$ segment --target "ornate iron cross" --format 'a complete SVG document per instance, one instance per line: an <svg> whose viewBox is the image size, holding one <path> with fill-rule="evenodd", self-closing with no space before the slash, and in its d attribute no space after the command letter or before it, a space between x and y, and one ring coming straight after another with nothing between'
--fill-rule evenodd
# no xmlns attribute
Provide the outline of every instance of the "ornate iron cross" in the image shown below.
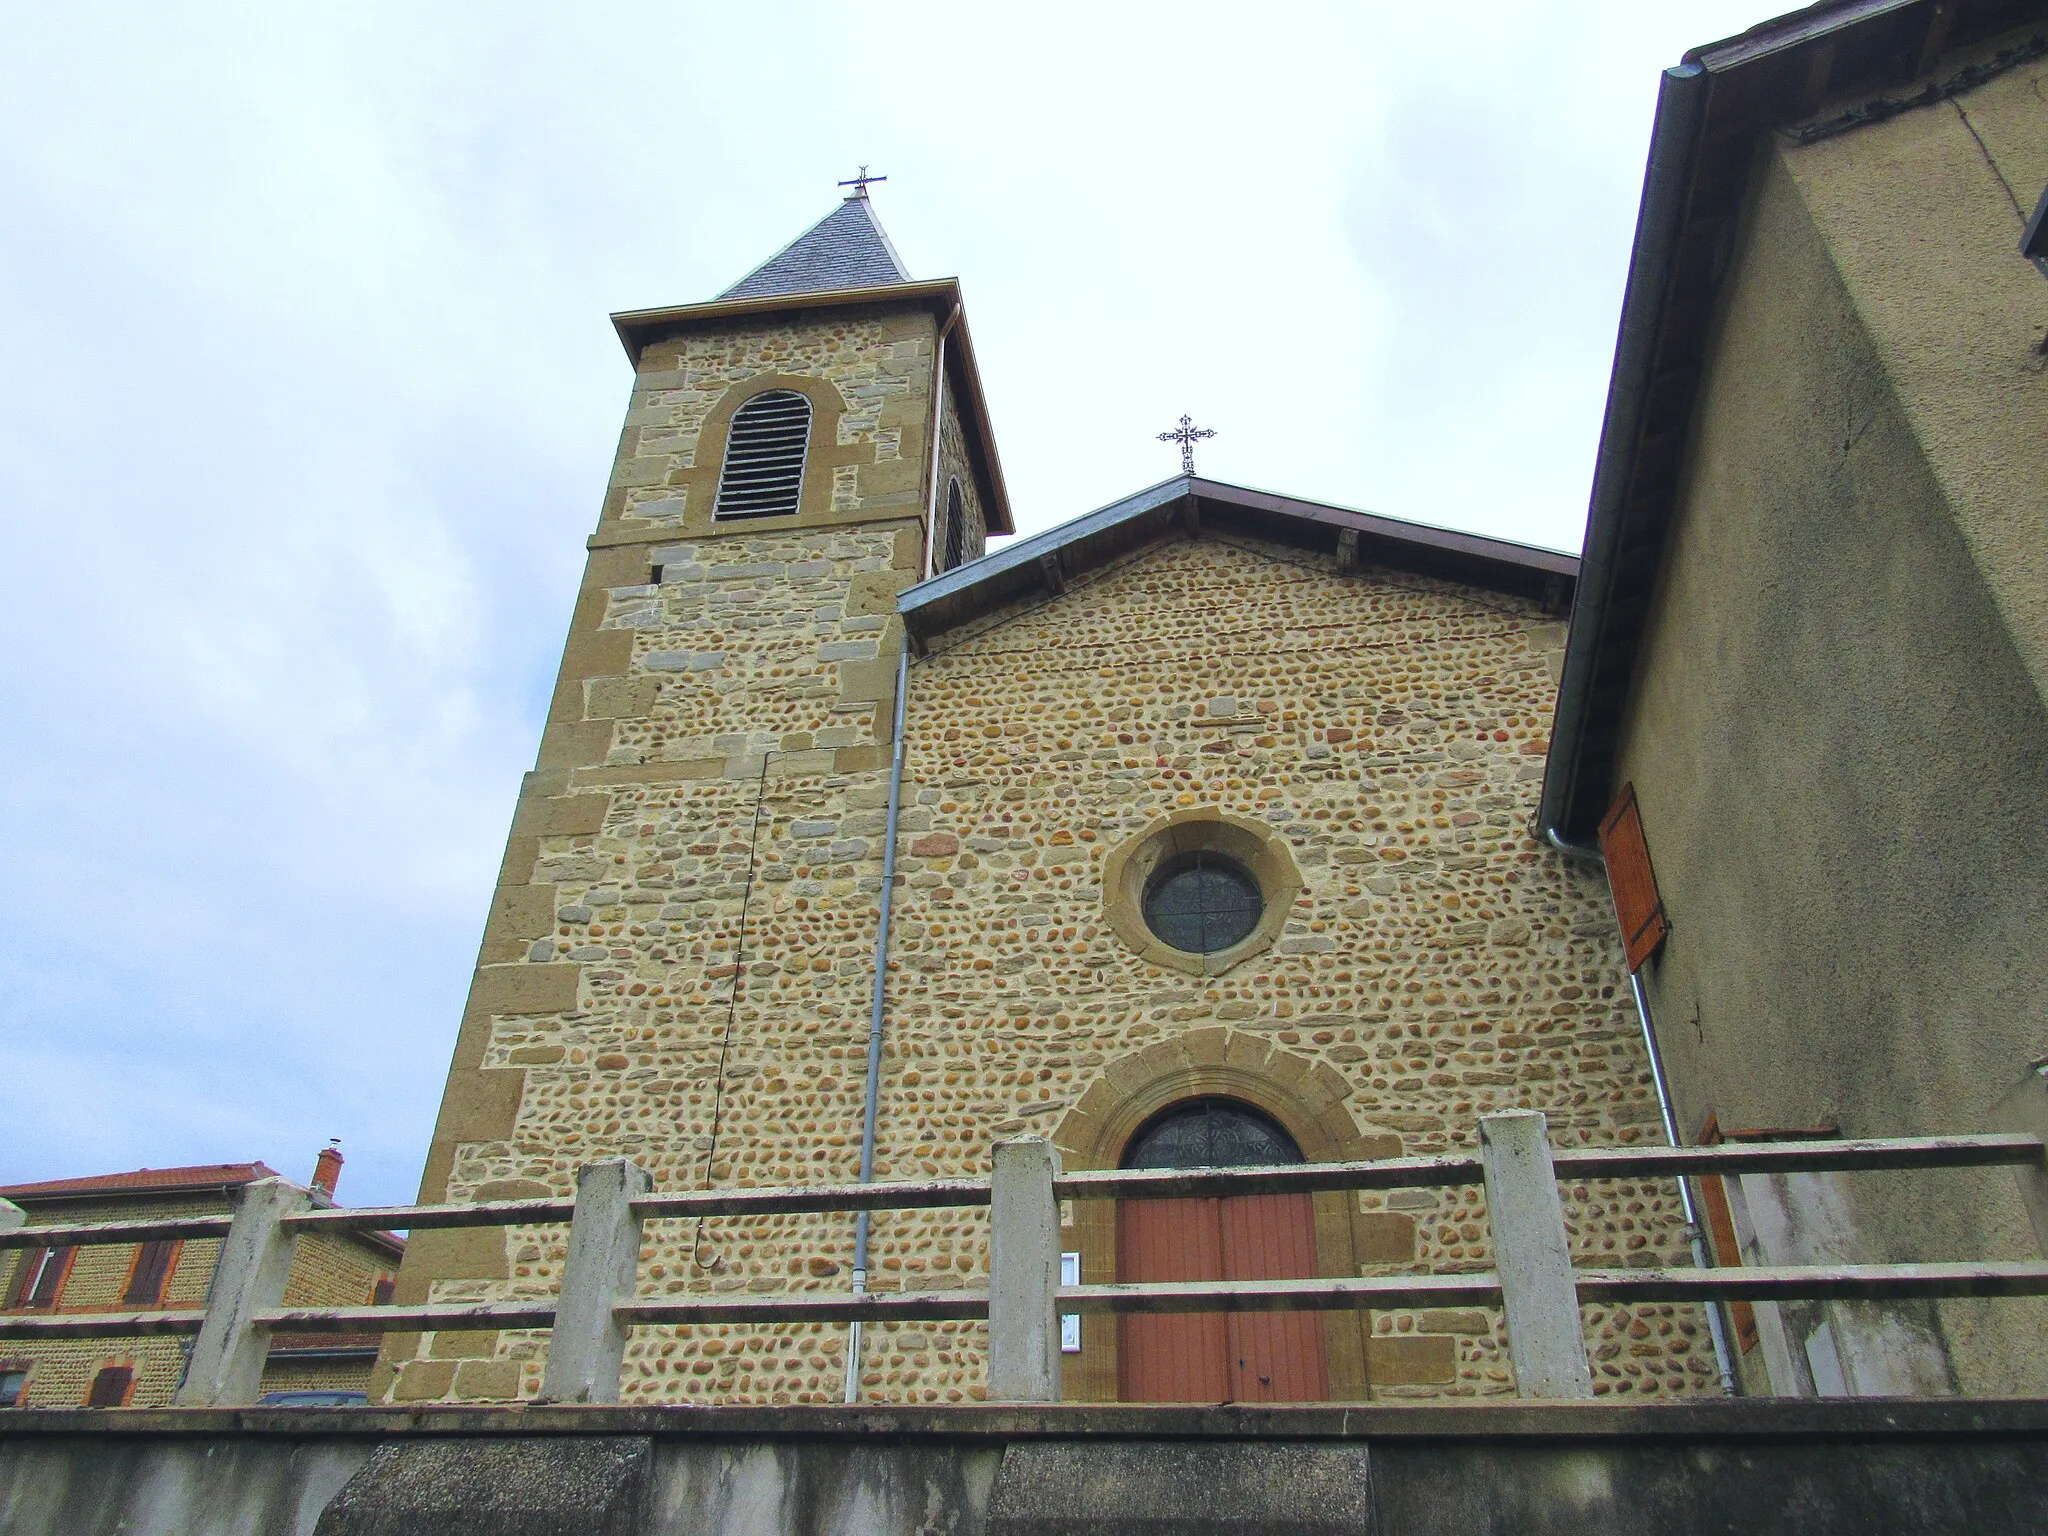
<svg viewBox="0 0 2048 1536"><path fill-rule="evenodd" d="M1188 414L1180 418L1178 429L1158 434L1158 440L1176 442L1181 446L1182 475L1192 476L1194 472L1193 445L1198 440L1216 436L1215 430L1194 427Z"/></svg>
<svg viewBox="0 0 2048 1536"><path fill-rule="evenodd" d="M855 189L851 196L864 199L868 197L867 188L870 184L888 180L887 176L869 176L867 164L862 164L856 178L837 182L840 187L851 187Z"/></svg>

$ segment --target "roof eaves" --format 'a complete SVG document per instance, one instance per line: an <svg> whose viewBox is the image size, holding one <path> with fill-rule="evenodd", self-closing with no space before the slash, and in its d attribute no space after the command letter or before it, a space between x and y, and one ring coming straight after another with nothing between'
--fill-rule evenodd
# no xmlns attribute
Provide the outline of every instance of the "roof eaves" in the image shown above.
<svg viewBox="0 0 2048 1536"><path fill-rule="evenodd" d="M1647 612L1642 598L1656 582L1685 454L1682 447L1700 385L1699 368L1683 363L1700 352L1719 264L1685 259L1695 247L1718 250L1746 189L1750 133L1807 118L1825 99L1892 88L1902 61L1910 74L1925 72L1942 51L2017 26L2048 7L2011 0L1834 0L1762 24L1737 37L1691 50L1663 75L1591 491L1582 576L1578 585L1537 822L1555 845L1583 855L1612 789L1612 753ZM1617 607L1624 571L1634 602Z"/></svg>
<svg viewBox="0 0 2048 1536"><path fill-rule="evenodd" d="M1379 558L1409 559L1486 585L1503 580L1505 567L1515 572L1514 586L1525 590L1550 580L1575 581L1579 562L1572 554L1392 518L1198 477L1176 476L904 590L897 609L920 642L1018 598L1033 580L1052 591L1103 562L1119 559L1152 532L1128 527L1150 519L1164 533L1177 505L1191 510L1195 526L1214 515L1267 518L1357 532ZM1103 538L1124 529L1124 538Z"/></svg>
<svg viewBox="0 0 2048 1536"><path fill-rule="evenodd" d="M1001 549L908 588L898 598L898 612L909 618L1000 576L1036 566L1040 560L1082 540L1140 516L1160 506L1183 499L1188 493L1188 477L1175 477L1038 534L1010 541Z"/></svg>
<svg viewBox="0 0 2048 1536"><path fill-rule="evenodd" d="M959 301L960 289L958 279L950 277L913 282L710 301L689 305L614 312L610 318L626 352L636 365L649 333L656 330L689 329L745 317L797 310L885 303L914 303L937 311Z"/></svg>

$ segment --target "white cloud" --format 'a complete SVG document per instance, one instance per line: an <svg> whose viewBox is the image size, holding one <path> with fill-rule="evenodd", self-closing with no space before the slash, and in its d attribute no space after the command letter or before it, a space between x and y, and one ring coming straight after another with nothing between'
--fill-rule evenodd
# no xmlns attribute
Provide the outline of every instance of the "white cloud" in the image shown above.
<svg viewBox="0 0 2048 1536"><path fill-rule="evenodd" d="M1026 527L1048 526L1173 472L1157 432L1186 410L1220 431L1200 461L1215 476L1566 547L1576 544L1658 68L1755 17L1729 8L1497 7L1461 19L1342 6L1031 7L599 6L378 4L338 7L90 5L11 13L0 63L0 346L1 700L7 719L0 1068L9 1103L0 1179L258 1156L301 1174L326 1136L344 1138L355 1199L411 1196L519 774L528 765L629 382L606 311L710 296L820 216L860 160L889 175L878 206L914 270L963 276L1011 485Z"/></svg>

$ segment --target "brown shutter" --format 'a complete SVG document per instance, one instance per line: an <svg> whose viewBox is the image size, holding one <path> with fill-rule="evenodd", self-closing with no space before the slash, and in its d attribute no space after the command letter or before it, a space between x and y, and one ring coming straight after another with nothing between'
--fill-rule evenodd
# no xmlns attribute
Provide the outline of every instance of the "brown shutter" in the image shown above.
<svg viewBox="0 0 2048 1536"><path fill-rule="evenodd" d="M1716 1265L1722 1267L1741 1267L1742 1259L1724 1179L1719 1176L1705 1176L1694 1181L1703 1211ZM1739 1300L1728 1304L1729 1319L1734 1329L1740 1351L1746 1354L1758 1344L1758 1330L1753 1304ZM1701 1132L1700 1145L1720 1144L1723 1139L1716 1115L1710 1113Z"/></svg>
<svg viewBox="0 0 2048 1536"><path fill-rule="evenodd" d="M134 1369L128 1366L108 1366L97 1372L90 1386L85 1406L96 1408L116 1408L126 1406L133 1385Z"/></svg>
<svg viewBox="0 0 2048 1536"><path fill-rule="evenodd" d="M139 1245L135 1261L122 1297L122 1304L140 1308L153 1308L161 1303L165 1289L179 1245L176 1241L154 1241Z"/></svg>
<svg viewBox="0 0 2048 1536"><path fill-rule="evenodd" d="M1625 786L1600 827L1600 844L1624 942L1628 968L1633 974L1654 953L1667 934L1668 924L1654 874L1632 783Z"/></svg>
<svg viewBox="0 0 2048 1536"><path fill-rule="evenodd" d="M63 1290L63 1278L72 1272L72 1254L79 1250L71 1247L47 1247L36 1250L44 1264L36 1272L33 1287L20 1303L24 1307L56 1307L58 1294Z"/></svg>
<svg viewBox="0 0 2048 1536"><path fill-rule="evenodd" d="M9 1289L6 1305L13 1308L27 1305L48 1250L43 1248L22 1248Z"/></svg>

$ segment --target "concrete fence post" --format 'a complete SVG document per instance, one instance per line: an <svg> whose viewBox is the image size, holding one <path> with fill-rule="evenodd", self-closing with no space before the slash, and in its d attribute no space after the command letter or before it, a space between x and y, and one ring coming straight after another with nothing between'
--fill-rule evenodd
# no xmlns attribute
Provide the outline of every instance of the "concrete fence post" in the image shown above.
<svg viewBox="0 0 2048 1536"><path fill-rule="evenodd" d="M1060 1397L1060 1363L1057 1289L1060 1270L1059 1215L1054 1190L1058 1159L1050 1142L1042 1138L1021 1138L995 1144L992 1179L988 1398L995 1402L1057 1402Z"/></svg>
<svg viewBox="0 0 2048 1536"><path fill-rule="evenodd" d="M258 1313L282 1306L296 1245L295 1234L283 1225L283 1218L309 1209L309 1192L274 1176L245 1184L221 1246L208 1293L205 1314L174 1399L176 1406L247 1406L257 1401L270 1341L270 1328L253 1321Z"/></svg>
<svg viewBox="0 0 2048 1536"><path fill-rule="evenodd" d="M650 1174L626 1158L599 1159L579 1169L567 1255L542 1388L544 1400L566 1403L617 1403L627 1330L616 1318L615 1308L630 1303L635 1296L642 1224L631 1205L651 1190Z"/></svg>
<svg viewBox="0 0 2048 1536"><path fill-rule="evenodd" d="M1502 1288L1511 1357L1521 1397L1585 1398L1593 1395L1563 1215L1543 1114L1533 1111L1508 1111L1480 1117L1480 1137L1495 1264Z"/></svg>

